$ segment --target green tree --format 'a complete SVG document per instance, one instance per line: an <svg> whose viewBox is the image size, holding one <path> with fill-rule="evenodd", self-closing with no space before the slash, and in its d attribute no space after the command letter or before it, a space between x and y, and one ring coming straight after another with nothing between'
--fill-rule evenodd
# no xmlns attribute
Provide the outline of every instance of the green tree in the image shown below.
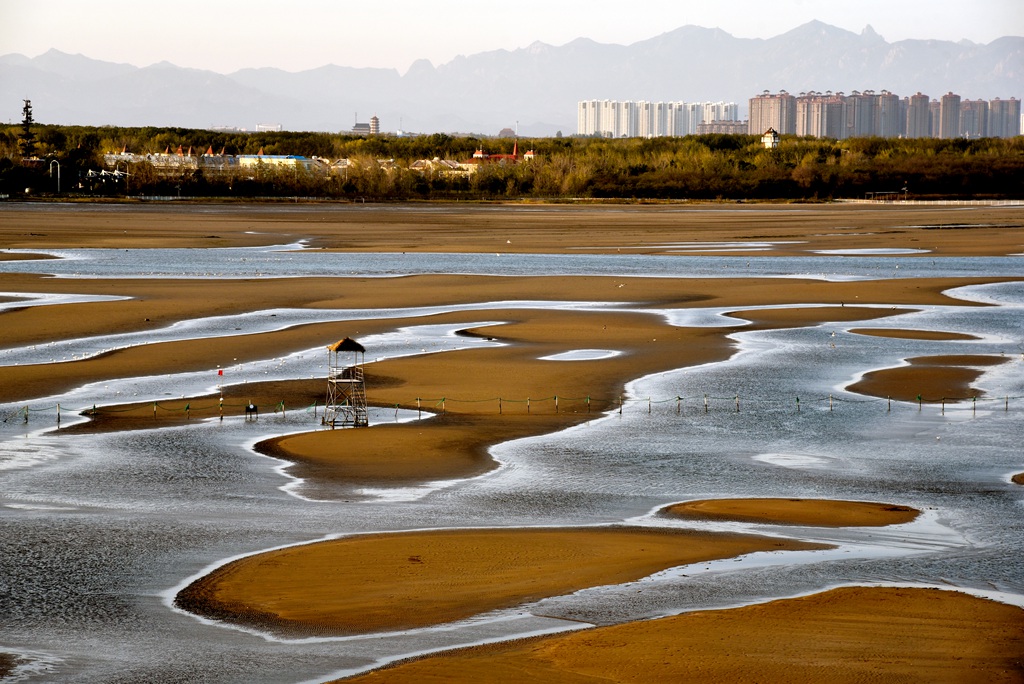
<svg viewBox="0 0 1024 684"><path fill-rule="evenodd" d="M36 135L36 153L41 157L61 156L67 148L67 136L60 127L52 126L46 126Z"/></svg>

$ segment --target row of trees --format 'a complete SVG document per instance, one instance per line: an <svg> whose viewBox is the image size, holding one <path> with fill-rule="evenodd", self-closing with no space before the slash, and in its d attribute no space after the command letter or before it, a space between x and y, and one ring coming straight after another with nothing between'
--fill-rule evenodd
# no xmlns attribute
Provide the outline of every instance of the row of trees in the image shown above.
<svg viewBox="0 0 1024 684"><path fill-rule="evenodd" d="M657 199L826 199L905 190L915 197L1021 197L1024 192L1024 137L1009 139L946 140L881 138L836 140L784 137L777 149L765 149L756 135L712 135L646 139L548 138L520 141L519 150L534 149L537 157L531 162L483 164L474 174L411 171L406 167L417 159L469 159L477 148L492 153L511 153L515 140L437 135L406 137L290 132L232 133L176 128L132 128L32 125L34 155L41 161L23 163L24 125L0 126L0 193L15 194L30 186L40 192L55 190L51 161L58 161L63 177L62 190L116 194L179 194L183 196L303 196L382 199L618 198ZM133 164L127 182L84 183L88 171L101 169L103 152L161 152L181 146L198 154L210 149L227 154L291 154L353 161L346 171L330 174L268 169L255 172L237 169L222 173L188 171L171 177L144 163Z"/></svg>

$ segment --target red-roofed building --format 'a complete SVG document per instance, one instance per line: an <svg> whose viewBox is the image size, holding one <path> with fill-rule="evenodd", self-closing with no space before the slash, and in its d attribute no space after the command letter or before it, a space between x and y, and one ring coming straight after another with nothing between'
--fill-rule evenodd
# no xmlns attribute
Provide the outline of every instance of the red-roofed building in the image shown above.
<svg viewBox="0 0 1024 684"><path fill-rule="evenodd" d="M522 161L532 161L535 157L535 151L529 150L520 156L518 149L518 140L515 140L512 154L488 154L482 149L478 149L470 160L460 163L461 167L469 171L474 171L481 165L486 163L509 164L516 164Z"/></svg>

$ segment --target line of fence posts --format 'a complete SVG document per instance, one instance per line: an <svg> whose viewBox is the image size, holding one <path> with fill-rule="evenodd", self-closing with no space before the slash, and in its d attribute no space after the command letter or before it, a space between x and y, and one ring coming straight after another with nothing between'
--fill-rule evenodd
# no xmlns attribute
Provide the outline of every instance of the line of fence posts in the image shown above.
<svg viewBox="0 0 1024 684"><path fill-rule="evenodd" d="M917 395L915 399L918 405L919 412L923 410L923 403L939 403L941 415L945 415L946 403L951 402L970 400L972 413L976 416L978 396L953 399L945 397L935 400L925 400L922 395ZM675 401L677 415L681 415L685 397L678 395L669 399L656 401L650 396L635 401L646 401L649 415L653 413L653 404ZM531 395L524 400L511 400L500 396L489 401L496 401L499 414L504 414L505 403L524 403L528 414L532 412L534 399ZM836 398L833 392L817 401L827 402L829 413L835 412L836 402L851 401ZM621 394L615 398L615 411L620 415L624 414L625 407L630 401ZM555 414L561 412L561 402L564 398L556 394L549 398L536 401L553 401ZM704 393L703 398L704 413L708 414L713 399L725 399L725 397L713 397ZM740 413L742 409L741 395L735 394L730 397L735 413ZM588 395L579 399L585 403L587 413L591 412L592 397ZM422 418L422 398L416 397L417 418ZM887 413L892 411L892 397L888 395L884 398ZM800 396L795 396L795 411L802 414L802 405ZM436 400L436 406L440 406L443 414L449 397ZM876 399L853 400L858 403L883 400L881 397ZM1008 412L1009 394L1004 399L1004 412ZM467 400L450 399L454 401L462 401L476 403L489 400ZM401 405L395 404L396 409Z"/></svg>
<svg viewBox="0 0 1024 684"><path fill-rule="evenodd" d="M972 416L976 416L978 396L952 399L948 397L943 397L937 400L925 400L920 393L915 398L919 413L923 411L924 403L938 402L941 415L945 415L947 402L970 400ZM40 408L34 409L26 405L16 412L23 415L23 423L29 423L29 412L41 412L56 409L56 422L59 429L61 423L62 405L58 403L53 407ZM647 396L648 414L653 414L653 403L665 403L674 400L676 404L676 414L681 415L685 397L677 395L669 399L655 402L651 396ZM174 409L161 407L155 400L152 404L153 419L158 419L158 407L171 412L182 411L187 421L191 419L191 402L187 402L183 408ZM258 418L258 411L251 401L243 407L246 418ZM618 415L622 416L628 402L621 392L616 398ZM445 414L448 397L442 397L435 401L435 407L440 407L440 414ZM223 422L225 414L225 404L222 396L217 405L219 421ZM79 411L87 415L97 415L106 412L93 404L91 408ZM702 396L704 413L709 414L712 397L706 393ZM283 419L287 418L285 401L282 400L275 405L274 413L280 411ZM424 398L416 397L417 418L422 419ZM734 405L734 412L738 414L741 410L740 394L736 394L731 397ZM499 415L504 412L504 403L517 401L498 397L497 402ZM829 412L834 412L836 399L831 392L827 397ZM527 414L532 413L533 397L518 401L525 404ZM559 413L561 409L559 395L554 395L549 399L553 400L555 413ZM585 404L587 413L591 413L592 397L588 395L581 398ZM887 414L892 412L892 397L888 395L885 398ZM797 414L802 412L801 397L795 396L795 407ZM1004 412L1009 413L1009 395L1003 395ZM315 399L311 407L315 420L319 409L318 401ZM400 403L394 403L395 419L399 417ZM127 408L119 411L129 411L138 409ZM860 403L874 400L856 400ZM119 410L106 409L111 413ZM479 400L463 400L478 402Z"/></svg>

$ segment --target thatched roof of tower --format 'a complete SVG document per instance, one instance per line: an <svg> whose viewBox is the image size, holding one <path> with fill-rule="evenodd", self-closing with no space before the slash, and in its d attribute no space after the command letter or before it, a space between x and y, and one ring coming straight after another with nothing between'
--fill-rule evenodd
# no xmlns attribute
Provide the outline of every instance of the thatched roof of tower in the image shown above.
<svg viewBox="0 0 1024 684"><path fill-rule="evenodd" d="M333 352L346 351L365 353L365 348L358 342L348 337L347 337L327 347L329 351Z"/></svg>

